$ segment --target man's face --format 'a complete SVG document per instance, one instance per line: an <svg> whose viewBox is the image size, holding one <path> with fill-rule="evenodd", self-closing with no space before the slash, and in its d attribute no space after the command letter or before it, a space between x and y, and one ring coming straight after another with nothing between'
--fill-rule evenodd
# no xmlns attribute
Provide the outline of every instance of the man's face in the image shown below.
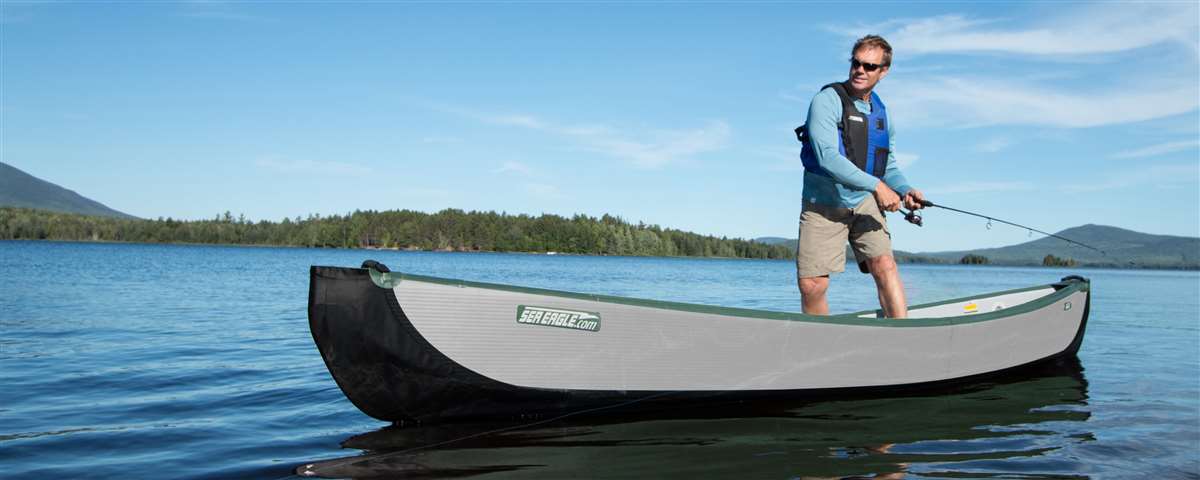
<svg viewBox="0 0 1200 480"><path fill-rule="evenodd" d="M888 66L883 66L884 58L884 53L882 49L877 47L864 47L854 52L849 77L849 81L853 89L860 93L868 92L888 73ZM867 71L877 65L873 71Z"/></svg>

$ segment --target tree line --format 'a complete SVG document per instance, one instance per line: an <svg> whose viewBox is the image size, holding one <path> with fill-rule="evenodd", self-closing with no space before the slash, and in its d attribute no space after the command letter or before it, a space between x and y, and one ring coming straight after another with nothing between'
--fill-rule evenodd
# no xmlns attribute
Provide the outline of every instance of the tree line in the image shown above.
<svg viewBox="0 0 1200 480"><path fill-rule="evenodd" d="M551 214L537 216L447 209L432 214L410 210L360 211L338 215L285 218L280 221L248 221L242 214L235 218L229 211L206 220L146 219L128 219L74 214L0 206L0 239L46 239L53 240L258 245L348 248L383 248L448 251L525 252L550 252L602 255L725 257L769 259L794 258L794 252L787 247L741 239L709 236L641 223L634 224L607 214L598 218L579 214L569 218Z"/></svg>
<svg viewBox="0 0 1200 480"><path fill-rule="evenodd" d="M967 254L961 258L959 264L976 265L986 265L990 263L990 259L984 256L975 254Z"/></svg>
<svg viewBox="0 0 1200 480"><path fill-rule="evenodd" d="M1051 254L1047 254L1043 259L1042 264L1043 266L1060 267L1071 267L1076 265L1077 263L1073 258L1061 258Z"/></svg>

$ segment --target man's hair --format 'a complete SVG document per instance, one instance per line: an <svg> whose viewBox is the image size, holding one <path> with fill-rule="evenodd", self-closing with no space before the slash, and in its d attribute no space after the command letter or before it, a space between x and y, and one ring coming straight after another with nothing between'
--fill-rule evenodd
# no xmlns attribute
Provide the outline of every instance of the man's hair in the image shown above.
<svg viewBox="0 0 1200 480"><path fill-rule="evenodd" d="M852 57L858 51L863 48L880 48L883 52L883 66L890 66L892 62L892 48L888 42L880 36L872 34L863 37L857 40L854 45L851 52Z"/></svg>

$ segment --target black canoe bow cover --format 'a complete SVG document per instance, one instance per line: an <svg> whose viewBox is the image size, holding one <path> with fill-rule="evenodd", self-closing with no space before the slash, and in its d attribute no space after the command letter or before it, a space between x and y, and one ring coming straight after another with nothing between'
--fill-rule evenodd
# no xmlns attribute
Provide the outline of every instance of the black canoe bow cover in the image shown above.
<svg viewBox="0 0 1200 480"><path fill-rule="evenodd" d="M371 280L368 270L360 269L313 266L311 270L309 308L310 328L315 342L330 372L345 395L363 412L378 419L390 421L419 421L445 417L467 417L493 415L498 412L518 413L556 410L564 407L569 395L561 391L520 389L482 376L458 364L430 345L408 320L392 290L379 287Z"/></svg>

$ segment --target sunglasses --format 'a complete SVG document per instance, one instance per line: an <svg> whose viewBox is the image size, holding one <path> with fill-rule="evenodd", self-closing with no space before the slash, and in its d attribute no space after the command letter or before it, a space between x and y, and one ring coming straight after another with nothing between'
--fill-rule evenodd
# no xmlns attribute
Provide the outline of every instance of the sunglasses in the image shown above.
<svg viewBox="0 0 1200 480"><path fill-rule="evenodd" d="M888 65L861 62L855 58L851 58L850 61L852 70L862 66L866 72L873 72Z"/></svg>

